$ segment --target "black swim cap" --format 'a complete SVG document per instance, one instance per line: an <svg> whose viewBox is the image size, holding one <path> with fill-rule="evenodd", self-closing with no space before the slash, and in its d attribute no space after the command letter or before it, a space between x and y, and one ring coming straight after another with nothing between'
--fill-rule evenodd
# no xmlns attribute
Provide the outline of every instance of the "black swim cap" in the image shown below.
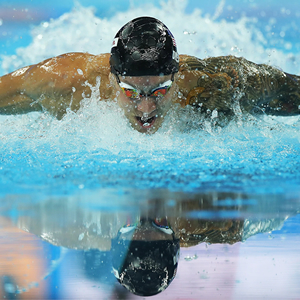
<svg viewBox="0 0 300 300"><path fill-rule="evenodd" d="M179 253L180 248L178 239L158 241L131 241L119 239L114 239L112 242L112 261L114 274L118 281L128 290L134 294L141 296L150 296L158 294L167 288L175 277L178 265Z"/></svg>
<svg viewBox="0 0 300 300"><path fill-rule="evenodd" d="M176 42L172 34L166 26L160 21L151 17L139 17L129 22L123 26L115 36L111 50L110 63L112 73L115 74L127 76L141 76L145 75L154 76L172 74L178 72L179 66L179 56L177 52Z"/></svg>

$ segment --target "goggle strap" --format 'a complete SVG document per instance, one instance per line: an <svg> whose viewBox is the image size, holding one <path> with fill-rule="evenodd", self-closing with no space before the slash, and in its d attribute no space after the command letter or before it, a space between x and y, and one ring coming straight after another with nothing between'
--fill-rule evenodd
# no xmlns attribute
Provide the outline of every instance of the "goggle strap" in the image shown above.
<svg viewBox="0 0 300 300"><path fill-rule="evenodd" d="M126 83L122 82L120 82L119 85L120 87L125 89L134 90L136 91L139 90L134 87Z"/></svg>

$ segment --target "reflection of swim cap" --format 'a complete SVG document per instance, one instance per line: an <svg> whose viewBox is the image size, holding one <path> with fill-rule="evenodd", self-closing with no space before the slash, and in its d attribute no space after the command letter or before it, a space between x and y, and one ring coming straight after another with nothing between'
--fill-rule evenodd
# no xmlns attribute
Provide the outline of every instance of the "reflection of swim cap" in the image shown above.
<svg viewBox="0 0 300 300"><path fill-rule="evenodd" d="M112 255L113 271L115 276L122 285L134 294L142 296L151 296L157 294L166 289L174 278L177 270L179 255L179 240L147 241L131 241L119 239L114 239L112 242Z"/></svg>
<svg viewBox="0 0 300 300"><path fill-rule="evenodd" d="M129 22L122 27L116 35L111 50L111 55L110 59L111 71L114 74L129 76L140 76L147 75L151 76L166 75L176 73L179 67L179 58L174 37L167 27L157 19L149 17L139 17Z"/></svg>

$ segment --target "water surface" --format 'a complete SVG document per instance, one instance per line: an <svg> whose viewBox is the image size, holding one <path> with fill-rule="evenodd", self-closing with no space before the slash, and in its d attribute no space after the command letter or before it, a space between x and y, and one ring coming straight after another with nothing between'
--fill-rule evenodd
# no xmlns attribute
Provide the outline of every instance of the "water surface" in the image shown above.
<svg viewBox="0 0 300 300"><path fill-rule="evenodd" d="M110 254L110 241L127 221L128 216L134 218L145 214L155 218L167 216L182 239L181 254L177 276L166 291L156 297L160 299L294 299L300 298L299 283L299 151L299 117L282 118L239 116L225 128L216 127L213 119L205 122L188 108L171 111L161 129L153 136L143 135L132 130L115 103L99 102L95 92L90 99L85 99L79 113L70 112L59 122L45 112L14 116L0 116L0 166L1 258L2 294L6 283L6 291L21 298L82 299L130 299L134 297L117 284L111 273ZM299 73L299 10L296 2L266 1L235 1L231 0L197 4L192 1L173 1L160 4L154 1L145 6L123 2L115 10L115 2L109 5L85 2L80 5L66 4L66 8L49 10L43 2L27 4L28 12L22 2L15 2L15 6L22 14L17 24L1 14L1 58L2 74L62 53L73 51L86 51L95 54L109 51L113 36L124 23L133 18L146 14L162 19L176 36L179 52L202 57L232 54L241 56L258 63L269 63L291 73ZM35 6L43 4L44 10L31 22L25 21ZM193 244L188 242L196 232L201 236ZM230 228L236 228L235 235L226 240ZM13 23L16 31L9 31L8 22ZM207 224L215 229L200 232ZM91 4L97 6L98 11L85 7ZM3 7L12 12L13 7L6 3Z"/></svg>

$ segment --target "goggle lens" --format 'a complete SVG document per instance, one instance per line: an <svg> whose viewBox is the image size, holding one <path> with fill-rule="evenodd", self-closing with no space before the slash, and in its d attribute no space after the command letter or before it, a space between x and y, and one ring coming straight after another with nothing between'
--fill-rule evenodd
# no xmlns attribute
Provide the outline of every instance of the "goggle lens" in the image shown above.
<svg viewBox="0 0 300 300"><path fill-rule="evenodd" d="M143 93L137 89L136 89L125 83L120 81L118 77L117 78L119 85L122 91L126 96L127 97L133 99L137 99L141 97L146 96L160 98L164 97L167 93L171 87L173 83L173 75L172 79L165 82L160 86L152 90L148 95Z"/></svg>
<svg viewBox="0 0 300 300"><path fill-rule="evenodd" d="M152 92L150 95L151 96L158 97L162 97L166 95L169 90L171 86L171 85L169 86L161 87L156 89L153 91Z"/></svg>
<svg viewBox="0 0 300 300"><path fill-rule="evenodd" d="M129 98L138 98L140 94L139 94L138 90L134 89L130 89L124 88L121 87L122 90L125 95Z"/></svg>
<svg viewBox="0 0 300 300"><path fill-rule="evenodd" d="M169 227L169 225L167 219L168 218L155 218L153 222L154 222L156 226L163 227Z"/></svg>

